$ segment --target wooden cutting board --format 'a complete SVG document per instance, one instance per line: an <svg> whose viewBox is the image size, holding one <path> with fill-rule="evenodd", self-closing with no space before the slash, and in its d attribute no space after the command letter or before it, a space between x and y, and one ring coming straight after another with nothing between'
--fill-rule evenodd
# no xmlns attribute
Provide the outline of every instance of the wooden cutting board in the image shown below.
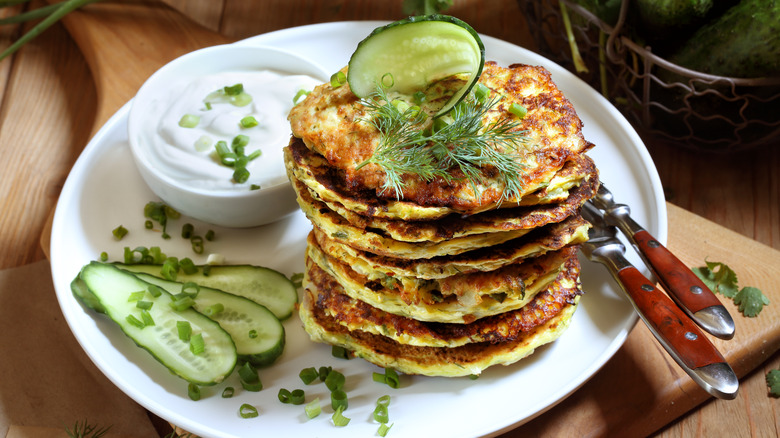
<svg viewBox="0 0 780 438"><path fill-rule="evenodd" d="M690 380L665 353L645 327L640 323L631 333L625 344L594 378L552 410L518 429L506 432L505 437L539 436L644 436L661 428L710 397ZM187 52L203 47L230 42L228 38L197 25L176 11L157 3L97 3L66 16L64 24L83 53L94 76L98 95L98 107L93 133L134 94L149 75L169 61ZM773 304L765 308L757 318L743 318L732 303L724 301L736 321L736 336L730 341L712 339L741 378L774 354L780 347L780 252L737 234L669 203L669 246L688 266L702 266L705 260L725 262L738 273L741 286L756 286L765 292ZM42 239L48 240L48 230Z"/></svg>

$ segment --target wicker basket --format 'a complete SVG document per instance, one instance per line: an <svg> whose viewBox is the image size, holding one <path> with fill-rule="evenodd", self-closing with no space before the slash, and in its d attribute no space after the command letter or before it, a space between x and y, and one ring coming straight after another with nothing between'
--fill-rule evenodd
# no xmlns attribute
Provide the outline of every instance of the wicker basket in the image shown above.
<svg viewBox="0 0 780 438"><path fill-rule="evenodd" d="M660 140L698 151L715 152L733 152L780 144L780 77L755 79L734 78L710 75L687 69L667 61L629 38L624 28L629 6L629 0L622 0L619 18L614 26L607 24L585 8L568 0L517 0L528 19L529 27L541 54L569 69L607 97L628 119L646 142ZM575 49L579 51L587 71L577 68L574 62ZM571 44L565 31L567 24L571 27L574 40ZM562 5L568 14L562 14Z"/></svg>

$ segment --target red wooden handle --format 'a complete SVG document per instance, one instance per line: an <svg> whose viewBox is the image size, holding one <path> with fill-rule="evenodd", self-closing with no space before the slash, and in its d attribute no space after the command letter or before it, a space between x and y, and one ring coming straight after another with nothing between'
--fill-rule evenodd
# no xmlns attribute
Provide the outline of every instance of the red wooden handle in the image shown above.
<svg viewBox="0 0 780 438"><path fill-rule="evenodd" d="M634 236L638 248L645 256L647 260L654 268L654 272L662 286L680 302L684 307L695 313L705 308L722 304L706 285L672 253L655 239L645 230L637 232Z"/></svg>
<svg viewBox="0 0 780 438"><path fill-rule="evenodd" d="M674 351L679 359L692 370L711 364L726 362L723 357L699 329L668 296L658 289L643 275L634 267L628 267L619 271L617 275L640 313L654 330Z"/></svg>

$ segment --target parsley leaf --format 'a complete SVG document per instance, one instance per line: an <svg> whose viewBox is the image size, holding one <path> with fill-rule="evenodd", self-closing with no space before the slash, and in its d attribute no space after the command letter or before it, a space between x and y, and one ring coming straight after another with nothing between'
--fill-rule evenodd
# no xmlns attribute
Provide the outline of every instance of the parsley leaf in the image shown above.
<svg viewBox="0 0 780 438"><path fill-rule="evenodd" d="M769 299L758 288L752 287L745 287L739 290L737 275L730 267L723 263L706 261L706 266L691 269L702 281L705 285L713 291L733 300L742 314L747 317L754 317L758 315L764 306L770 304Z"/></svg>
<svg viewBox="0 0 780 438"><path fill-rule="evenodd" d="M775 397L780 397L780 369L770 370L766 377L766 381L769 388L770 394Z"/></svg>
<svg viewBox="0 0 780 438"><path fill-rule="evenodd" d="M740 312L749 317L754 317L758 315L762 309L764 305L769 305L769 299L758 289L754 287L744 287L734 297L734 301L738 306Z"/></svg>

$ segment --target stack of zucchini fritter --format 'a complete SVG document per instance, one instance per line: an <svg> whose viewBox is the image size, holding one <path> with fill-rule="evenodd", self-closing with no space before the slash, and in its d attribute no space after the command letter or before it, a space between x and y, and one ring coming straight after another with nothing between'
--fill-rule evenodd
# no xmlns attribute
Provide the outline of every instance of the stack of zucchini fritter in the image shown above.
<svg viewBox="0 0 780 438"><path fill-rule="evenodd" d="M516 130L525 131L524 149L516 156L522 163L521 192L509 196L494 166L483 166L479 180L469 180L452 168L452 178L429 178L411 173L404 174L400 191L388 190L386 169L369 161L381 143L382 134L371 122L366 104L352 94L348 86L320 85L289 113L293 137L284 154L287 169L302 209L313 224L306 256L307 269L299 315L312 340L339 345L370 362L409 374L456 376L477 374L491 365L513 363L558 337L565 330L580 298L578 244L587 238L588 224L579 215L579 207L594 194L598 181L597 169L584 152L593 146L581 135L582 124L572 106L541 67L515 65L505 68L486 62L479 82L501 99L485 116L484 125L501 118L517 120ZM514 102L528 111L522 118L509 109Z"/></svg>

